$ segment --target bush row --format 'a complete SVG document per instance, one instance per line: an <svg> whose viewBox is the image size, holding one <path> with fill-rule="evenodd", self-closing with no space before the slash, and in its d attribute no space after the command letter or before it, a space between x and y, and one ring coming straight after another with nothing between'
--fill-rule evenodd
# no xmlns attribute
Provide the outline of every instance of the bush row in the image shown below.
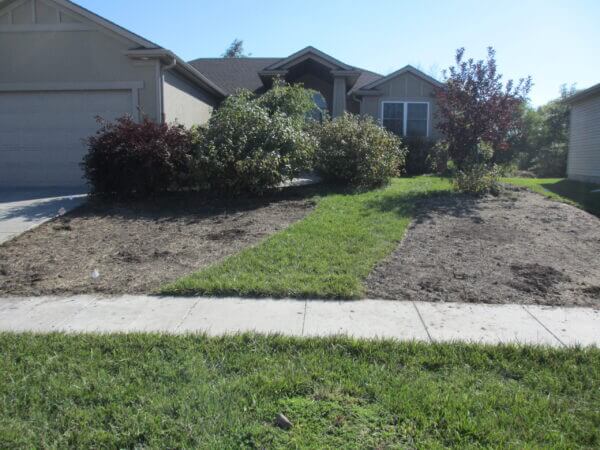
<svg viewBox="0 0 600 450"><path fill-rule="evenodd" d="M189 129L177 124L157 124L146 118L140 124L126 116L111 123L103 122L99 131L88 140L88 151L82 165L92 193L146 196L158 192L187 189L213 192L223 196L259 195L304 171L316 169L325 180L361 188L369 188L385 184L403 168L405 151L399 138L380 127L373 119L348 115L331 120L327 118L321 123L309 118L314 107L313 92L298 85L289 85L279 82L262 97L255 97L251 92L243 91L227 98L213 114L206 125Z"/></svg>

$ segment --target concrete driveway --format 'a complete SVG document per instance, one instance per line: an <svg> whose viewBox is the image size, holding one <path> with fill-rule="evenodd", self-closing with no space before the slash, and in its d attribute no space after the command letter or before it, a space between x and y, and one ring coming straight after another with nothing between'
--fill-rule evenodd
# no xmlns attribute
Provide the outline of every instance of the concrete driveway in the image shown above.
<svg viewBox="0 0 600 450"><path fill-rule="evenodd" d="M85 188L54 188L16 189L0 189L0 244L30 229L35 227L56 216L77 207L85 201L87 195Z"/></svg>

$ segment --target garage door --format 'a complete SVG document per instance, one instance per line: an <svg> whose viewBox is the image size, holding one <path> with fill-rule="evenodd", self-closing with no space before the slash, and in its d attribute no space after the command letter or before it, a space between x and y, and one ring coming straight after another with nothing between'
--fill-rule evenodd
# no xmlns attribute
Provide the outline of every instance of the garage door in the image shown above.
<svg viewBox="0 0 600 450"><path fill-rule="evenodd" d="M85 184L79 164L86 150L83 139L93 134L99 127L94 117L100 116L108 120L112 120L126 113L131 113L132 105L131 91L127 90L120 91L61 91L39 92L0 92L0 187L74 186Z"/></svg>

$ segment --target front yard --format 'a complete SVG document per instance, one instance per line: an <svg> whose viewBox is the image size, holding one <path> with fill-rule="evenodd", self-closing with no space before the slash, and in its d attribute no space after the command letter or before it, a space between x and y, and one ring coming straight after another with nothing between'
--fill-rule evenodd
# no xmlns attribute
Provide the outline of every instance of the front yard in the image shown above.
<svg viewBox="0 0 600 450"><path fill-rule="evenodd" d="M600 351L596 349L554 349L533 347L423 344L341 339L298 339L249 335L211 339L201 336L117 335L22 335L0 334L0 374L0 448L441 448L597 448L600 444ZM294 425L288 432L274 425L275 417L282 412Z"/></svg>
<svg viewBox="0 0 600 450"><path fill-rule="evenodd" d="M159 293L167 295L224 295L355 299L367 297L407 300L600 306L600 268L596 263L600 248L599 219L571 205L598 212L600 195L592 192L593 186L562 180L506 179L510 184L530 187L550 199L521 188L506 187L499 196L476 198L453 193L448 179L429 176L394 179L387 188L354 194L320 186L290 189L259 200L244 199L233 203L208 202L180 195L141 202L91 203L0 246L0 295L30 295L92 293ZM90 275L95 269L100 273L96 279Z"/></svg>

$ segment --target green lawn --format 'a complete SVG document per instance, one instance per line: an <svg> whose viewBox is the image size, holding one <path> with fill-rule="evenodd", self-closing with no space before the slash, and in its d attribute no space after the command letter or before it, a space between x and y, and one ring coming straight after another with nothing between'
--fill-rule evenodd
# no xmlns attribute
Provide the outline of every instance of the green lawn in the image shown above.
<svg viewBox="0 0 600 450"><path fill-rule="evenodd" d="M592 194L591 190L600 189L600 185L596 184L579 182L560 178L505 178L503 181L520 186L526 187L534 191L550 197L550 198L572 204L593 214L600 217L600 192Z"/></svg>
<svg viewBox="0 0 600 450"><path fill-rule="evenodd" d="M466 447L553 448L598 448L600 444L600 349L559 349L505 346L496 347L459 344L439 345L334 339L298 339L249 335L220 338L193 336L128 335L0 334L0 448L417 448ZM273 426L275 415L282 412L295 424L289 432Z"/></svg>
<svg viewBox="0 0 600 450"><path fill-rule="evenodd" d="M332 193L318 198L315 210L307 218L276 234L257 246L246 250L227 259L223 262L186 277L164 287L160 293L167 295L217 295L317 297L324 298L360 298L363 294L362 281L378 261L388 255L402 238L414 211L415 201L424 197L450 191L450 182L445 178L423 176L421 177L394 179L388 188L362 193Z"/></svg>

